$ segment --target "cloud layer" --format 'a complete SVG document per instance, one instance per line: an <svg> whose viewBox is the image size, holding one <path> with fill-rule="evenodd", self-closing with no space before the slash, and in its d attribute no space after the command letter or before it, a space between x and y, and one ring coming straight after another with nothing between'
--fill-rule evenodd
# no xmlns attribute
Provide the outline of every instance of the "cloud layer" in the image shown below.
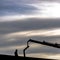
<svg viewBox="0 0 60 60"><path fill-rule="evenodd" d="M60 20L59 19L55 20L57 19L46 19L32 18L28 18L28 19L12 21L0 22L0 43L1 41L0 46L0 52L2 52L6 54L14 54L13 53L16 48L18 49L20 54L22 54L22 52L25 46L23 46L27 44L26 43L30 37L31 38L39 41L47 40L46 41L54 43L56 42L59 43L60 41L60 36L59 31L60 33L60 27L59 29L60 25ZM41 45L37 45L39 46L37 47L34 45L31 46L34 48L29 48L31 49L26 52L30 54L31 53L39 53L37 52L44 53L48 53L48 54L50 53L53 54L51 53L55 54L59 54L59 52L60 52L58 48L57 50L54 48L50 48L51 47L48 48ZM8 49L12 49L11 51ZM53 50L51 51L50 49L51 49ZM40 48L38 47L41 46ZM12 51L12 53L10 52ZM34 46L36 47L33 47ZM20 49L21 48L23 49Z"/></svg>
<svg viewBox="0 0 60 60"><path fill-rule="evenodd" d="M19 55L22 55L23 54L23 50L26 46L26 42L31 38L39 41L43 41L44 40L48 42L55 43L56 43L56 42L60 44L60 12L59 14L60 9L60 5L59 0L32 0L34 1L30 0L1 0L0 3L0 53L3 54L10 54L14 55L15 48L16 49L20 50L19 51ZM38 56L39 58L41 53L42 56L41 57L52 58L54 58L54 56L57 58L56 56L60 57L58 56L60 56L59 51L60 53L60 50L55 48L45 46L37 44L35 44L31 43L30 45L31 47L26 51L28 52L26 52L29 57L30 53L32 56L36 56L37 54L37 58ZM50 54L49 55L49 56L46 55ZM55 53L56 55L54 55Z"/></svg>

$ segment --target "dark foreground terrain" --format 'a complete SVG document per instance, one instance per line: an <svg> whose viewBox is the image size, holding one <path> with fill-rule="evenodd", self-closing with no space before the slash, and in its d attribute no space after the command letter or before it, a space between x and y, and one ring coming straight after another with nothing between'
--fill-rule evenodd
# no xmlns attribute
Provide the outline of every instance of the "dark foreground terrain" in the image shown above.
<svg viewBox="0 0 60 60"><path fill-rule="evenodd" d="M54 59L49 59L39 58L27 57L23 58L25 57L19 56L18 57L16 56L5 55L0 55L0 60L52 60Z"/></svg>

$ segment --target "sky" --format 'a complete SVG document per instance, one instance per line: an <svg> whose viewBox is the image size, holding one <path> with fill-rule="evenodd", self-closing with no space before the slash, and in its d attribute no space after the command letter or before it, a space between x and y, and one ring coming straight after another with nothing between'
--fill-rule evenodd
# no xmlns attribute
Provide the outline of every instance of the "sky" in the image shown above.
<svg viewBox="0 0 60 60"><path fill-rule="evenodd" d="M21 57L23 54L23 50L26 46L26 42L30 39L31 39L39 41L43 41L44 40L51 43L56 43L60 44L60 0L0 0L0 54L14 55L15 48L16 49L18 49L18 53ZM60 51L59 49L47 46L46 46L39 44L34 43L30 43L30 47L26 52L26 56L32 57L36 57L40 58L40 57L44 58L59 59L60 59Z"/></svg>

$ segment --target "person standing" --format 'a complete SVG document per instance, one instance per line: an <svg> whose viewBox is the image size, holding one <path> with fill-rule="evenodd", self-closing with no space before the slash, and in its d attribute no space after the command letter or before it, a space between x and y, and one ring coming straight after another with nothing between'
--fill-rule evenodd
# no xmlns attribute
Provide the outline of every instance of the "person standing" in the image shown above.
<svg viewBox="0 0 60 60"><path fill-rule="evenodd" d="M16 49L14 53L16 57L17 55L18 57L18 50Z"/></svg>

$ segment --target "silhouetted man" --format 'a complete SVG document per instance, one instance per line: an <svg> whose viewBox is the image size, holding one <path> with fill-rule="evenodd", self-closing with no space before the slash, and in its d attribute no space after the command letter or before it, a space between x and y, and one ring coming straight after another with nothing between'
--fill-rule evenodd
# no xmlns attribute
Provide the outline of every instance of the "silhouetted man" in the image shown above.
<svg viewBox="0 0 60 60"><path fill-rule="evenodd" d="M18 50L16 49L14 53L16 57L17 55L18 57Z"/></svg>

